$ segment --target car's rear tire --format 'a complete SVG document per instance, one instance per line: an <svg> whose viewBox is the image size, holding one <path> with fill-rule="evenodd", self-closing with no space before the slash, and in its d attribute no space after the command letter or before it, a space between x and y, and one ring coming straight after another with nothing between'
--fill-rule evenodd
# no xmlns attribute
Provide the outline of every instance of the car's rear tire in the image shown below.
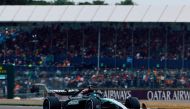
<svg viewBox="0 0 190 109"><path fill-rule="evenodd" d="M139 98L133 97L128 97L130 98L126 99L125 104L126 107L130 109L140 109L140 103L138 99Z"/></svg>
<svg viewBox="0 0 190 109"><path fill-rule="evenodd" d="M101 102L98 98L92 97L90 99L86 101L85 109L101 109Z"/></svg>
<svg viewBox="0 0 190 109"><path fill-rule="evenodd" d="M43 105L43 109L61 109L61 104L58 98L56 97L48 97L44 100Z"/></svg>
<svg viewBox="0 0 190 109"><path fill-rule="evenodd" d="M85 109L93 109L94 105L92 100L87 100L89 101L86 101Z"/></svg>

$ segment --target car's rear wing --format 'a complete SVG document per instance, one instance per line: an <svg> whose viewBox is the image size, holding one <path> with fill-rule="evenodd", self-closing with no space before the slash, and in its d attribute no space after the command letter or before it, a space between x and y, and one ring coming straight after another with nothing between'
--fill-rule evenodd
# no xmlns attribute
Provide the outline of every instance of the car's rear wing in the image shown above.
<svg viewBox="0 0 190 109"><path fill-rule="evenodd" d="M78 89L65 89L63 90L49 90L48 93L49 95L54 94L56 94L64 96L72 96L77 94L80 90Z"/></svg>
<svg viewBox="0 0 190 109"><path fill-rule="evenodd" d="M44 97L49 96L53 96L57 95L62 96L74 96L78 94L81 90L77 89L70 89L56 90L52 90L48 89L48 88L45 84L39 83L37 83L33 85L36 89L39 89L35 91L38 92L43 92Z"/></svg>

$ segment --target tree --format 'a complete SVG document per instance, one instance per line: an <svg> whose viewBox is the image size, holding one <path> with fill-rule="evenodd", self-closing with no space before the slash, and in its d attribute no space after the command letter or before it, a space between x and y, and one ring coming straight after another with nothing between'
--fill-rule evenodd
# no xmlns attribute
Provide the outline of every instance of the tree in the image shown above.
<svg viewBox="0 0 190 109"><path fill-rule="evenodd" d="M99 0L95 0L95 2L94 0L92 4L95 5L108 5L103 1Z"/></svg>
<svg viewBox="0 0 190 109"><path fill-rule="evenodd" d="M76 3L66 0L57 0L53 3L56 5L74 5Z"/></svg>
<svg viewBox="0 0 190 109"><path fill-rule="evenodd" d="M123 1L119 2L121 3L117 3L117 5L134 5L134 2L131 0L125 0Z"/></svg>
<svg viewBox="0 0 190 109"><path fill-rule="evenodd" d="M14 5L26 5L28 2L28 0L12 0L12 1L16 2L12 4Z"/></svg>
<svg viewBox="0 0 190 109"><path fill-rule="evenodd" d="M92 3L88 2L79 2L78 5L92 5Z"/></svg>
<svg viewBox="0 0 190 109"><path fill-rule="evenodd" d="M40 0L42 1L37 1L29 0L27 4L28 5L50 5L52 3L44 1Z"/></svg>
<svg viewBox="0 0 190 109"><path fill-rule="evenodd" d="M27 4L27 0L1 0L0 4L3 5L23 5Z"/></svg>
<svg viewBox="0 0 190 109"><path fill-rule="evenodd" d="M41 1L27 0L1 0L0 5L47 5L51 3L41 0Z"/></svg>

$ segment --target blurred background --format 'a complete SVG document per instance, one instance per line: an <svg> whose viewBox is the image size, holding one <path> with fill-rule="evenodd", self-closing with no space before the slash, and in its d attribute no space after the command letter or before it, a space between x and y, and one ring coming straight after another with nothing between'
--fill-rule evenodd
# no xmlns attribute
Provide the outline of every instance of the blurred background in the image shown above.
<svg viewBox="0 0 190 109"><path fill-rule="evenodd" d="M155 24L121 23L87 23L22 23L24 24L16 23L1 23L0 34L0 43L1 47L0 58L0 62L4 65L13 65L15 70L15 94L26 93L32 92L32 85L36 83L42 83L47 85L51 89L80 88L90 85L100 88L156 88L189 88L190 49L190 43L189 32L186 26L182 24ZM6 85L5 81L0 80L1 88Z"/></svg>
<svg viewBox="0 0 190 109"><path fill-rule="evenodd" d="M186 89L190 88L190 27L189 23L161 22L154 23L130 22L26 22L22 21L18 22L9 22L5 21L0 23L0 65L10 65L14 66L15 74L15 83L14 94L22 97L26 94L31 94L37 90L38 90L34 85L37 83L45 84L50 89L81 88L91 85L98 88L114 88L137 89ZM0 8L0 13L5 15L7 14L4 10L3 6L7 5L90 5L107 5L107 1L101 1L77 2L64 0L46 1L20 0L3 0L0 5L4 5ZM0 98L6 97L7 87L7 81L0 77ZM124 0L116 2L117 5L137 5L137 3L130 0ZM163 10L172 8L168 6ZM187 9L183 7L177 10ZM147 10L152 8L148 7Z"/></svg>

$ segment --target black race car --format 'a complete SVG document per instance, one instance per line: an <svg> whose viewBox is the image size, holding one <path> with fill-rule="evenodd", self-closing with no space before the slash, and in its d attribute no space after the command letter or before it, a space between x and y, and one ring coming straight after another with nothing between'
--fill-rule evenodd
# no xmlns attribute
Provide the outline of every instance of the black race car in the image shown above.
<svg viewBox="0 0 190 109"><path fill-rule="evenodd" d="M55 90L51 92L52 95L45 98L43 104L43 109L140 109L140 104L139 100L135 97L130 97L127 99L126 100L124 104L123 104L120 102L110 98L106 98L100 93L96 92L90 88L86 88L78 91L74 90L67 90L61 91ZM66 98L60 98L53 95L61 95L61 96L66 95L71 95ZM144 107L143 109L145 109Z"/></svg>

